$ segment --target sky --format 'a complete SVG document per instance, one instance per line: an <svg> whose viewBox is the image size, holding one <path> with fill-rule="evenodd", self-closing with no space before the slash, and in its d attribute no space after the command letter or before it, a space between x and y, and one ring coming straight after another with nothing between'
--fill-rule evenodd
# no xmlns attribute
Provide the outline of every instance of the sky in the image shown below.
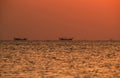
<svg viewBox="0 0 120 78"><path fill-rule="evenodd" d="M109 39L120 40L120 0L0 0L0 40L10 40L14 38L14 37L27 38L31 40L55 40L59 38L57 37L74 37L75 40L107 40Z"/></svg>

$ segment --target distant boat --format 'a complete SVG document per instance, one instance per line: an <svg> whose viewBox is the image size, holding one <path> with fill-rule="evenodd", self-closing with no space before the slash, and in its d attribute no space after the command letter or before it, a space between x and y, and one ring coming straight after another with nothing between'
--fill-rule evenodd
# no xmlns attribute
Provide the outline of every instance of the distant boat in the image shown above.
<svg viewBox="0 0 120 78"><path fill-rule="evenodd" d="M21 40L27 40L27 38L15 38L13 39L18 41Z"/></svg>
<svg viewBox="0 0 120 78"><path fill-rule="evenodd" d="M65 38L61 37L61 38L58 39L60 40L73 40L73 38Z"/></svg>

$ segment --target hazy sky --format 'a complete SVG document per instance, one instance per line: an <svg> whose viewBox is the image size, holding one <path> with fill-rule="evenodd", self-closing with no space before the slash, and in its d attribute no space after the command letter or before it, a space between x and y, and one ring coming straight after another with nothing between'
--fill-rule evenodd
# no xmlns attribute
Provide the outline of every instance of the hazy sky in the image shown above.
<svg viewBox="0 0 120 78"><path fill-rule="evenodd" d="M112 39L119 39L120 41L120 0L0 0L0 39L11 39L14 37L26 37L26 38L38 40L39 39L56 39L59 37L73 37L76 39Z"/></svg>

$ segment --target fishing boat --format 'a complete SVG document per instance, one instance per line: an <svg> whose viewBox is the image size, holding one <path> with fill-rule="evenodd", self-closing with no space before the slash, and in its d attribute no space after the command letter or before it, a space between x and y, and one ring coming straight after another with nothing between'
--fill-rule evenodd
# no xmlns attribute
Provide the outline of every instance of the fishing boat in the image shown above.
<svg viewBox="0 0 120 78"><path fill-rule="evenodd" d="M66 38L60 37L59 40L73 40L73 38Z"/></svg>
<svg viewBox="0 0 120 78"><path fill-rule="evenodd" d="M21 40L27 40L27 38L15 38L13 39L18 41Z"/></svg>

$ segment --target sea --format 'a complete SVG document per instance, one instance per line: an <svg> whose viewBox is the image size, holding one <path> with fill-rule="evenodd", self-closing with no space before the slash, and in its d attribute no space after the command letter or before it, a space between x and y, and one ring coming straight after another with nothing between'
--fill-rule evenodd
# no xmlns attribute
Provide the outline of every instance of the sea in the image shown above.
<svg viewBox="0 0 120 78"><path fill-rule="evenodd" d="M0 43L0 78L120 78L120 41L118 40L74 40L70 41L64 40L25 40L21 41L9 40L1 40Z"/></svg>
<svg viewBox="0 0 120 78"><path fill-rule="evenodd" d="M36 51L49 52L72 52L76 51L81 52L92 50L94 49L99 50L107 49L111 50L113 48L117 48L114 50L119 50L120 46L120 41L106 40L81 40L71 41L67 40L69 41L65 40L67 41L62 40L64 41L60 40L30 40L32 41L24 40L26 41L22 40L24 41L20 40L22 41L6 40L1 40L0 43L1 50L25 50L23 51L30 50Z"/></svg>

